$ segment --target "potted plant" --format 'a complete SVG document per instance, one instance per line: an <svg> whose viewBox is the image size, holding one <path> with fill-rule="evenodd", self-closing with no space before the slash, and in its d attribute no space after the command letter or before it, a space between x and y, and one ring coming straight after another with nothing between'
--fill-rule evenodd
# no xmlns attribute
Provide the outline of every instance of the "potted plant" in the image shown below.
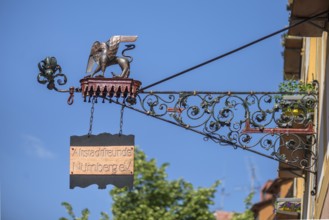
<svg viewBox="0 0 329 220"><path fill-rule="evenodd" d="M305 83L301 81L293 80L288 80L283 82L279 86L279 92L287 93L276 97L276 106L278 109L282 109L282 113L281 118L279 122L282 127L293 127L293 122L297 122L297 124L304 124L313 118L314 110L315 98L314 94L316 93L316 83Z"/></svg>

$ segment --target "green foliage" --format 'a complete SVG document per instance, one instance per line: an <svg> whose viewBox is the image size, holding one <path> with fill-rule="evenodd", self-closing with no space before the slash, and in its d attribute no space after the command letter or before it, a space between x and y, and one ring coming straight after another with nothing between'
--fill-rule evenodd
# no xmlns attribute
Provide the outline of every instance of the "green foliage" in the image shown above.
<svg viewBox="0 0 329 220"><path fill-rule="evenodd" d="M109 216L105 213L103 212L101 212L101 216L100 220L110 220Z"/></svg>
<svg viewBox="0 0 329 220"><path fill-rule="evenodd" d="M287 95L293 95L297 93L311 93L316 91L316 88L314 84L310 83L305 83L301 81L295 80L286 80L279 84L279 92L289 93ZM276 95L275 98L275 102L279 104L279 103L283 104L285 103L281 103L283 99L284 96L287 96L285 95ZM290 93L292 94L289 94Z"/></svg>
<svg viewBox="0 0 329 220"><path fill-rule="evenodd" d="M315 86L313 84L309 83L305 83L301 81L293 80L288 80L279 84L279 91L282 92L311 92L315 90Z"/></svg>
<svg viewBox="0 0 329 220"><path fill-rule="evenodd" d="M166 167L167 169L168 164L163 164L158 168L154 159L147 161L144 153L140 150L136 150L135 155L135 174L134 189L130 191L126 189L120 189L116 188L112 189L110 193L114 202L112 209L114 219L119 220L133 219L137 220L140 219L157 220L161 219L170 220L178 219L182 220L197 219L204 220L214 219L213 213L209 211L209 205L213 204L214 194L219 183L219 181L215 182L210 188L202 188L194 189L191 183L189 183L181 179L171 181L167 180Z"/></svg>
<svg viewBox="0 0 329 220"><path fill-rule="evenodd" d="M181 179L171 181L167 179L166 169L169 164L163 164L158 168L155 159L147 160L146 155L140 150L136 148L135 152L134 175L134 189L130 191L126 188L114 188L109 192L113 200L112 211L114 220L145 220L143 219L152 220L178 220L207 220L214 219L214 215L209 209L209 205L214 204L213 200L216 189L220 182L216 181L211 187L194 189L193 185ZM72 220L88 220L89 213L88 209L83 209L81 218L76 218L70 204L64 202L63 204ZM102 212L100 220L110 220L109 216ZM59 220L69 220L64 217Z"/></svg>
<svg viewBox="0 0 329 220"><path fill-rule="evenodd" d="M73 210L72 206L68 203L66 202L62 202L62 204L66 209L67 213L68 213L72 220L88 220L89 216L90 213L88 209L84 209L81 211L81 215L83 215L79 218L77 218L74 213ZM67 220L69 219L63 217L58 220Z"/></svg>
<svg viewBox="0 0 329 220"><path fill-rule="evenodd" d="M254 192L251 192L246 198L244 201L245 205L245 209L247 209L242 213L235 213L232 219L233 220L253 220L254 218L254 214L250 209L253 203L252 204L252 200L254 196Z"/></svg>
<svg viewBox="0 0 329 220"><path fill-rule="evenodd" d="M307 116L308 117L307 113L314 112L314 101L310 98L304 98L307 96L305 93L311 94L315 94L316 90L315 84L311 83L305 83L301 81L293 80L287 80L279 84L279 92L283 92L288 94L276 95L275 98L276 106L282 109L282 111L286 117L300 117L302 118ZM304 94L302 99L290 100L291 95L298 95L298 93ZM285 118L288 119L290 118Z"/></svg>

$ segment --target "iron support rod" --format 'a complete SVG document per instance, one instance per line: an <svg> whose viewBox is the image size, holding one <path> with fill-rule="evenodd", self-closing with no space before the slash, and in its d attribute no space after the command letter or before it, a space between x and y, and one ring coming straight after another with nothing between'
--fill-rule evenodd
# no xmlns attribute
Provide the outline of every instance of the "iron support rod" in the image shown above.
<svg viewBox="0 0 329 220"><path fill-rule="evenodd" d="M199 64L187 69L172 75L168 77L156 82L146 86L140 89L140 91L143 91L159 84L184 74L198 68L215 61L220 59L237 52L251 46L264 40L274 36L285 31L297 26L305 22L311 21L312 20L322 15L327 14L329 10L325 11L305 19L304 20L296 22L296 23L285 28L283 28L279 30L260 38L244 45L230 51L211 59Z"/></svg>
<svg viewBox="0 0 329 220"><path fill-rule="evenodd" d="M317 92L281 92L277 91L271 92L265 92L259 91L261 92L251 91L247 92L229 91L140 91L139 94L184 94L209 94L228 95L249 95L253 94L268 95L307 95L312 94L316 95L319 93Z"/></svg>

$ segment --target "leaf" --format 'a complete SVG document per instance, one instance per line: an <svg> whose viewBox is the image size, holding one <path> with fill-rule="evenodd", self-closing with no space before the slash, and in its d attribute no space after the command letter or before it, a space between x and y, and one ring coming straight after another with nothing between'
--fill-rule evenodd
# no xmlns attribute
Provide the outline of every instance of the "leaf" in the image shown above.
<svg viewBox="0 0 329 220"><path fill-rule="evenodd" d="M81 220L88 220L89 215L90 213L88 209L86 208L87 209L83 209L81 213L82 215Z"/></svg>
<svg viewBox="0 0 329 220"><path fill-rule="evenodd" d="M107 213L103 212L101 212L101 216L100 220L110 220L109 215L108 217Z"/></svg>
<svg viewBox="0 0 329 220"><path fill-rule="evenodd" d="M75 218L76 218L74 213L73 210L72 206L68 203L66 202L62 202L62 206L64 206L65 207L67 212L73 220L75 220Z"/></svg>

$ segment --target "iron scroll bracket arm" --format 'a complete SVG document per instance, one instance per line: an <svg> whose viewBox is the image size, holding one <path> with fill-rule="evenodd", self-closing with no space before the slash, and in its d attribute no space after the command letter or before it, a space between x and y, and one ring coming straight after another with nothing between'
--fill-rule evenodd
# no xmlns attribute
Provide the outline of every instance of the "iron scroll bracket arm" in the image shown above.
<svg viewBox="0 0 329 220"><path fill-rule="evenodd" d="M109 98L107 100L110 102L162 121L185 129L204 136L204 140L210 140L221 145L229 145L236 149L241 149L278 162L287 165L295 170L298 170L316 175L317 152L316 151L317 137L310 120L301 115L294 119L286 115L280 118L274 119L274 114L281 114L276 106L272 110L260 111L256 114L247 109L246 119L240 120L240 125L246 125L250 133L246 130L244 126L237 127L231 119L226 121L218 119L215 123L213 114L215 107L211 105L220 101L215 98L210 98L210 95L221 94L220 99L226 99L226 107L218 111L221 117L227 119L230 109L237 108L238 104L233 101L229 104L229 99L233 97L244 101L242 105L249 106L245 103L257 94L241 94L246 97L242 100L239 94L231 93L207 92L199 104L200 108L195 105L193 106L188 104L188 98L199 96L198 92L177 92L179 98L173 98L175 93L170 93L167 101L162 97L158 96L164 92L151 92L147 93L139 93L137 98L138 102L133 105ZM196 116L202 114L211 116L198 125L194 125L186 123L186 116L182 116L189 111L192 116ZM282 128L269 129L258 123L267 118L272 118L268 125L279 124ZM262 105L260 100L263 99L269 103L269 94L265 92L261 96L256 105ZM306 126L306 128L300 129L289 128L288 123L292 123ZM235 127L226 134L221 134L219 130L231 127ZM317 94L304 94L304 98L308 100L311 96L313 101ZM249 143L258 138L260 138L253 145ZM175 107L168 107L168 103L173 104ZM260 149L256 149L256 145L260 145ZM156 107L163 112L157 112ZM271 115L269 116L264 116L265 113ZM200 113L200 109L203 109L203 113ZM146 94L146 98L141 96ZM155 98L152 102L151 97ZM290 103L291 107L295 105ZM285 128L281 126L288 126Z"/></svg>

